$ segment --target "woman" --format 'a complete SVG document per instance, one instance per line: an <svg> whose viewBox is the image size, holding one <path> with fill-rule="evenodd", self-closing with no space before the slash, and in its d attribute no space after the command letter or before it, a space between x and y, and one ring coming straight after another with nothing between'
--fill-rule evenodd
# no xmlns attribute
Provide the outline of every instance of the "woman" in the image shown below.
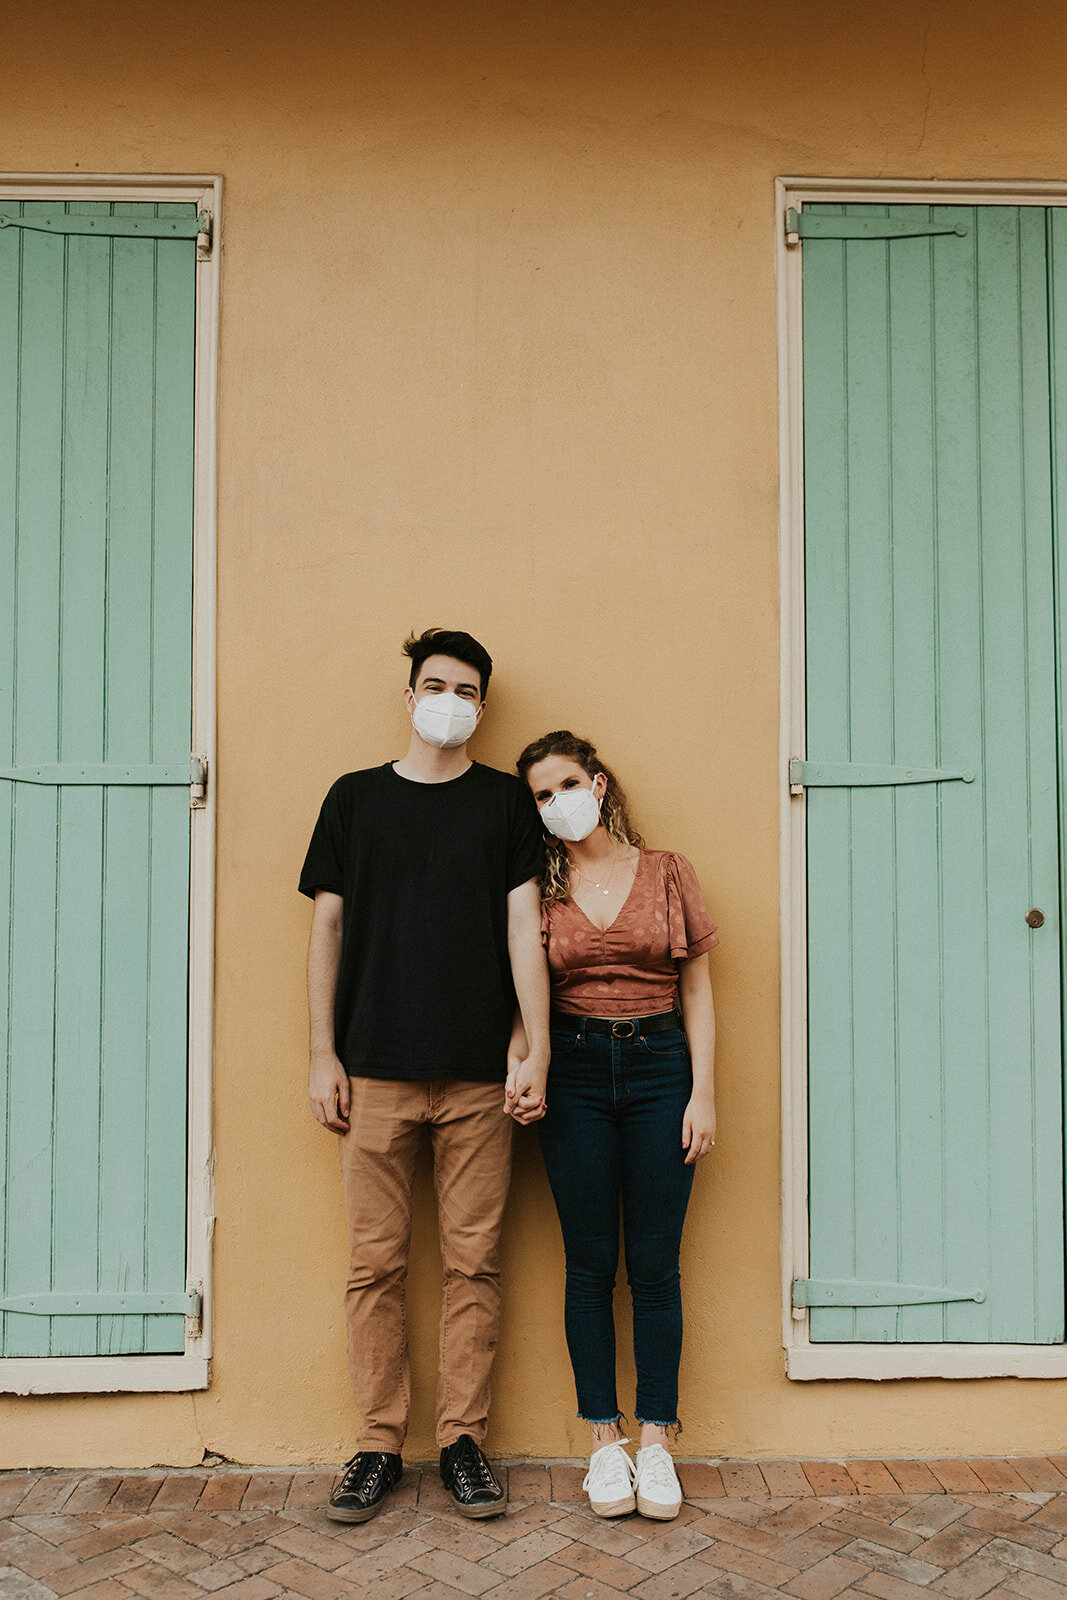
<svg viewBox="0 0 1067 1600"><path fill-rule="evenodd" d="M517 1027L505 1105L518 1122L540 1121L541 1145L563 1235L566 1258L565 1326L581 1417L591 1425L591 1460L584 1486L597 1515L616 1516L635 1510L660 1520L677 1516L683 1498L668 1446L668 1430L676 1425L682 1318L678 1267L680 1239L696 1163L714 1144L714 1017L707 953L718 941L692 868L682 855L646 849L629 818L625 794L591 743L563 730L546 735L523 750L516 766L529 785L548 834L542 924L552 980L552 1048L547 1099L543 1082L516 1095L515 1076L525 1054L525 1041ZM627 1272L632 1296L640 1444L634 1464L624 1448L616 1390L612 1294L617 1265L620 1196Z"/></svg>

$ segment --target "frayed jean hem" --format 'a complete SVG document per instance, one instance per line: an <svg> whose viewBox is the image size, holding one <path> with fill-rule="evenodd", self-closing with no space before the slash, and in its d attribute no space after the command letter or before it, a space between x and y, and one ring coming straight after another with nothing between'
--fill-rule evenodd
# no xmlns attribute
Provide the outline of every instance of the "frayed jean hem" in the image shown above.
<svg viewBox="0 0 1067 1600"><path fill-rule="evenodd" d="M653 1418L636 1416L635 1420L643 1426L660 1427L676 1438L683 1432L683 1425L677 1417L670 1421L663 1421Z"/></svg>
<svg viewBox="0 0 1067 1600"><path fill-rule="evenodd" d="M612 1416L604 1417L590 1417L580 1412L576 1414L578 1419L594 1425L609 1425L621 1423L623 1419L621 1411Z"/></svg>

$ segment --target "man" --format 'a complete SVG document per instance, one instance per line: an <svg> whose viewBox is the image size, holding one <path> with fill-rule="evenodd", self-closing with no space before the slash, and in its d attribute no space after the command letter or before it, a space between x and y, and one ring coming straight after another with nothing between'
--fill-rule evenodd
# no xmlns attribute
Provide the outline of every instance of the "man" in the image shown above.
<svg viewBox="0 0 1067 1600"><path fill-rule="evenodd" d="M404 1303L416 1153L427 1129L432 1146L444 1273L436 1420L442 1478L460 1512L473 1517L495 1516L506 1509L506 1495L482 1453L500 1311L499 1235L510 1173L512 1119L501 1110L516 997L531 1047L525 1062L513 1061L508 1093L527 1110L537 1106L548 1059L548 976L540 935L541 827L528 792L518 779L472 761L466 747L483 715L492 661L468 633L431 629L404 644L412 666L404 698L413 726L404 758L341 777L324 800L299 883L315 903L308 958L310 1041L309 1099L319 1123L338 1134L350 1243L346 1306L350 1387L363 1421L357 1447L329 1501L328 1514L338 1521L361 1522L375 1515L399 1478L411 1397Z"/></svg>

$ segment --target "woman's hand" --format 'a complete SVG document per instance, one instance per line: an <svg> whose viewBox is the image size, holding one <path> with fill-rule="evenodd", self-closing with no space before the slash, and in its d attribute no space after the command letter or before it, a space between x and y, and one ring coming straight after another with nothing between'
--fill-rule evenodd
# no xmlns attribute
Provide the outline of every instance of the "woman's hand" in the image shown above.
<svg viewBox="0 0 1067 1600"><path fill-rule="evenodd" d="M679 962L679 998L689 1043L693 1075L692 1093L683 1117L682 1141L686 1164L691 1165L708 1153L715 1140L716 1123L714 1091L715 1018L707 955Z"/></svg>
<svg viewBox="0 0 1067 1600"><path fill-rule="evenodd" d="M546 1111L545 1093L549 1062L547 1052L520 1052L515 1037L508 1055L508 1074L505 1090L504 1111L520 1124L526 1125L542 1118ZM525 1048L525 1035L521 1043Z"/></svg>
<svg viewBox="0 0 1067 1600"><path fill-rule="evenodd" d="M716 1115L713 1095L706 1092L694 1091L683 1116L682 1147L686 1151L685 1164L693 1164L708 1152L715 1142L716 1124Z"/></svg>

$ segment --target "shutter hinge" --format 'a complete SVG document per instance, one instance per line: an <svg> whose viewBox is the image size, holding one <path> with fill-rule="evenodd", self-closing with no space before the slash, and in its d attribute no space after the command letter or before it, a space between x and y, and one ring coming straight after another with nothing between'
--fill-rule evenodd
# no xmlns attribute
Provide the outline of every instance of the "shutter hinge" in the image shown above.
<svg viewBox="0 0 1067 1600"><path fill-rule="evenodd" d="M808 214L790 206L785 214L785 237L787 246L799 246L804 239L844 240L884 240L933 237L949 235L965 237L969 230L964 222L939 222L872 215Z"/></svg>
<svg viewBox="0 0 1067 1600"><path fill-rule="evenodd" d="M135 764L107 763L60 763L0 768L0 781L45 786L66 786L107 787L117 785L139 787L178 786L200 781L198 763L200 758L193 757L191 761Z"/></svg>
<svg viewBox="0 0 1067 1600"><path fill-rule="evenodd" d="M983 1304L987 1293L982 1289L967 1290L899 1283L879 1283L837 1280L797 1279L792 1284L792 1302L794 1307L890 1307L970 1301Z"/></svg>
<svg viewBox="0 0 1067 1600"><path fill-rule="evenodd" d="M202 1334L203 1302L202 1287L198 1284L186 1286L189 1302L189 1309L185 1315L185 1331L187 1337L198 1337Z"/></svg>
<svg viewBox="0 0 1067 1600"><path fill-rule="evenodd" d="M190 759L191 780L190 785L190 809L194 810L205 809L207 802L208 760L206 756L193 754Z"/></svg>
<svg viewBox="0 0 1067 1600"><path fill-rule="evenodd" d="M157 217L140 215L82 214L17 215L0 211L0 229L26 230L61 237L73 236L157 240L181 240L196 239L198 259L211 254L213 221L210 212L198 211L195 217L190 215Z"/></svg>
<svg viewBox="0 0 1067 1600"><path fill-rule="evenodd" d="M959 781L968 784L975 782L974 769L950 769L859 763L814 762L798 758L790 758L788 774L791 795L801 795L807 787L868 787L936 783Z"/></svg>
<svg viewBox="0 0 1067 1600"><path fill-rule="evenodd" d="M45 1317L70 1316L147 1316L180 1314L188 1318L201 1316L199 1285L196 1291L177 1292L88 1290L84 1291L46 1291L0 1295L0 1311L21 1315Z"/></svg>

